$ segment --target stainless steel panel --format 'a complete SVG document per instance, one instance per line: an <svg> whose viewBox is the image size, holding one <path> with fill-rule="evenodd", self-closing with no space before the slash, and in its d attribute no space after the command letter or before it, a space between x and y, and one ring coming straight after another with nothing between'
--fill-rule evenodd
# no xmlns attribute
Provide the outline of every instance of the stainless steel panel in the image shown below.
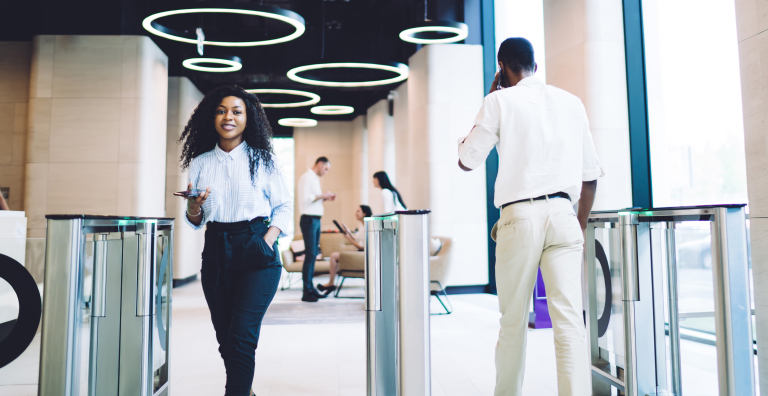
<svg viewBox="0 0 768 396"><path fill-rule="evenodd" d="M149 349L151 320L151 316L137 316L139 286L136 282L139 264L139 234L123 238L122 302L121 307L120 339L119 396L146 396L151 394L150 381Z"/></svg>
<svg viewBox="0 0 768 396"><path fill-rule="evenodd" d="M84 239L81 232L82 222L80 218L70 220L47 220L47 234L45 276L44 284L45 289L43 306L39 381L38 396L79 396L79 357L83 302L82 293L82 283Z"/></svg>
<svg viewBox="0 0 768 396"><path fill-rule="evenodd" d="M633 213L622 213L619 219L619 227L621 238L621 246L620 244L622 259L621 261L622 265L622 280L623 300L628 301L637 301L640 299L638 281L637 238L637 216Z"/></svg>
<svg viewBox="0 0 768 396"><path fill-rule="evenodd" d="M111 239L116 234L112 234L104 241L106 254L105 260L106 268L104 317L92 317L91 328L91 358L89 362L89 396L117 396L118 392L120 353L120 334L121 298L123 243L122 239Z"/></svg>
<svg viewBox="0 0 768 396"><path fill-rule="evenodd" d="M749 293L749 276L747 262L746 231L744 208L717 208L712 225L712 265L714 284L716 335L719 387L721 395L754 395L754 375L751 324L751 313Z"/></svg>
<svg viewBox="0 0 768 396"><path fill-rule="evenodd" d="M149 222L137 224L137 233L139 236L139 252L137 274L137 283L138 291L136 297L137 298L136 311L136 316L151 316L153 313L153 305L152 301L153 291L153 277L155 269L155 257L156 251L155 247L156 229L156 224Z"/></svg>
<svg viewBox="0 0 768 396"><path fill-rule="evenodd" d="M675 239L675 222L668 222L664 231L666 246L667 278L668 300L669 313L668 320L668 326L670 350L670 389L673 394L678 396L682 396L682 373L680 347L680 335L678 317L678 290L676 242Z"/></svg>
<svg viewBox="0 0 768 396"><path fill-rule="evenodd" d="M94 244L94 259L92 280L93 280L91 303L91 317L105 317L106 301L107 265L107 242L105 234L94 234L93 238Z"/></svg>
<svg viewBox="0 0 768 396"><path fill-rule="evenodd" d="M401 394L405 396L422 396L431 394L430 342L430 300L429 249L428 244L429 236L428 215L399 215L397 236L399 309L400 342L399 351Z"/></svg>
<svg viewBox="0 0 768 396"><path fill-rule="evenodd" d="M373 219L365 219L366 234L365 247L366 254L364 271L366 283L365 294L366 310L381 311L381 233L383 229L383 225L381 220Z"/></svg>

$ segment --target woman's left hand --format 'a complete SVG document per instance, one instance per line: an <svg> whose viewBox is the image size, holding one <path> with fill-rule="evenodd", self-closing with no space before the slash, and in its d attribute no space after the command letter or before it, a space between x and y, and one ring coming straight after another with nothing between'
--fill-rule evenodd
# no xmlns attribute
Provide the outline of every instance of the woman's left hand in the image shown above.
<svg viewBox="0 0 768 396"><path fill-rule="evenodd" d="M271 249L281 232L277 227L271 226L268 230L266 234L264 236L264 240Z"/></svg>

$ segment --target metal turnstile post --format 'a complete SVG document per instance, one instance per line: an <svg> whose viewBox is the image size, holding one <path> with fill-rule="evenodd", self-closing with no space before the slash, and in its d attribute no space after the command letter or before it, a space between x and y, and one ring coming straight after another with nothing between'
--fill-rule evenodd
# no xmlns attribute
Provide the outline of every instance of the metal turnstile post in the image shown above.
<svg viewBox="0 0 768 396"><path fill-rule="evenodd" d="M38 396L161 396L169 393L169 340L172 263L173 219L76 215L48 215L45 286ZM84 280L90 275L92 284L90 299L85 295ZM87 247L92 246L93 267L88 268ZM90 234L93 242L87 245L86 240ZM81 377L81 372L86 369L87 377ZM89 332L89 340L80 341Z"/></svg>
<svg viewBox="0 0 768 396"><path fill-rule="evenodd" d="M403 211L391 215L377 216L365 219L366 239L366 258L365 267L366 289L367 368L367 396L422 396L431 395L429 315L428 211Z"/></svg>

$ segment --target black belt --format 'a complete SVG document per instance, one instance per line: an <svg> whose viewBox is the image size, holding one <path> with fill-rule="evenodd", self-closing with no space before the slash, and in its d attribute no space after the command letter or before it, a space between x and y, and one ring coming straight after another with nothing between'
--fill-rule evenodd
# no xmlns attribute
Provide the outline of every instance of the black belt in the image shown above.
<svg viewBox="0 0 768 396"><path fill-rule="evenodd" d="M259 216L249 221L248 220L244 221L225 223L227 222L215 222L211 221L206 224L207 229L215 231L238 231L243 230L247 228L252 224L258 222L262 222L266 224L270 223L269 217L263 217Z"/></svg>
<svg viewBox="0 0 768 396"><path fill-rule="evenodd" d="M524 199L507 203L501 206L502 209L510 205L523 202L527 202L533 200L535 201L540 200L544 200L548 198L564 198L570 200L569 194L562 192L556 192L558 193L544 195L537 197L529 199Z"/></svg>
<svg viewBox="0 0 768 396"><path fill-rule="evenodd" d="M321 219L322 216L316 215L302 214L301 217L306 217L310 218Z"/></svg>

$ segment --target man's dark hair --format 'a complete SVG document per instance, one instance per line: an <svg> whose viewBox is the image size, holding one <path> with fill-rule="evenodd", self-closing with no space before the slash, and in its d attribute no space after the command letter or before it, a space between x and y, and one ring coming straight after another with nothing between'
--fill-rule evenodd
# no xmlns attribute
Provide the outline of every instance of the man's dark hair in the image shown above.
<svg viewBox="0 0 768 396"><path fill-rule="evenodd" d="M322 156L316 159L315 165L321 162L324 163L328 163L330 162L328 158L324 156Z"/></svg>
<svg viewBox="0 0 768 396"><path fill-rule="evenodd" d="M498 61L515 73L521 73L525 71L533 71L535 66L534 53L532 45L527 39L520 37L512 37L503 41L498 50Z"/></svg>

